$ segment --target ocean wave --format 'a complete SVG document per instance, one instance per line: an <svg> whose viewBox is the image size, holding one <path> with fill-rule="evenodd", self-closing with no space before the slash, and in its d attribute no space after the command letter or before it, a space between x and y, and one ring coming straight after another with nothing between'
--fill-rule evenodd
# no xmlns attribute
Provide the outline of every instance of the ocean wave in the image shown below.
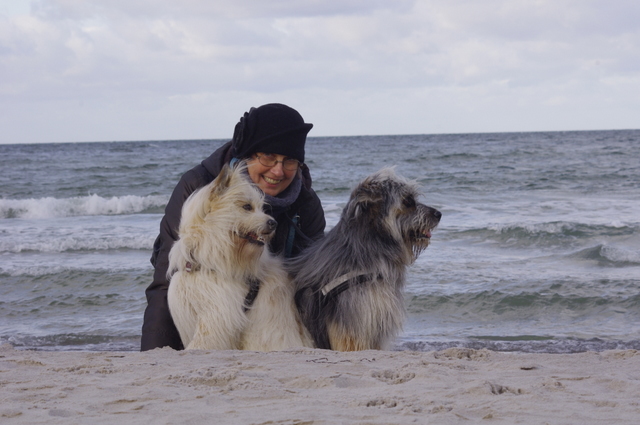
<svg viewBox="0 0 640 425"><path fill-rule="evenodd" d="M427 352L444 350L450 348L465 348L474 350L487 349L494 351L532 353L546 353L561 354L580 353L589 351L600 352L607 350L640 350L640 340L623 341L619 340L605 340L597 338L588 339L568 338L560 338L525 336L506 338L486 336L462 341L402 341L397 343L394 349L398 351L406 350Z"/></svg>
<svg viewBox="0 0 640 425"><path fill-rule="evenodd" d="M486 318L498 315L502 317L512 316L522 319L539 315L570 311L574 313L585 314L600 312L605 309L616 309L620 311L633 311L640 307L640 295L635 291L628 290L628 296L621 295L561 294L557 292L524 292L513 294L500 291L483 291L475 293L458 293L447 295L440 294L414 295L409 297L407 309L410 314L421 314L426 313L433 314L437 311L442 315L463 311L470 312Z"/></svg>
<svg viewBox="0 0 640 425"><path fill-rule="evenodd" d="M48 253L56 253L80 251L132 250L142 250L151 251L156 235L149 233L129 236L121 235L114 235L110 236L97 234L91 235L80 234L64 236L53 238L52 237L40 239L10 239L0 240L0 252L17 253L35 252Z"/></svg>
<svg viewBox="0 0 640 425"><path fill-rule="evenodd" d="M598 224L590 224L559 221L555 222L523 224L494 224L479 228L462 230L455 232L450 236L457 239L461 237L466 238L494 241L498 242L502 245L512 247L545 246L567 245L577 241L590 238L605 237L630 236L638 232L638 226L633 224L612 224L608 225Z"/></svg>
<svg viewBox="0 0 640 425"><path fill-rule="evenodd" d="M636 266L640 265L640 251L631 250L621 247L608 244L598 244L596 246L584 249L570 255L569 257L597 262L599 266L623 267L624 266Z"/></svg>
<svg viewBox="0 0 640 425"><path fill-rule="evenodd" d="M34 199L0 199L0 219L18 218L31 219L42 219L60 217L89 216L96 215L116 215L157 212L161 212L168 201L168 197L159 195L141 196L130 195L107 198L94 194L88 196L67 198L61 199L49 197Z"/></svg>
<svg viewBox="0 0 640 425"><path fill-rule="evenodd" d="M58 334L41 336L25 335L15 335L7 336L0 335L0 344L8 343L19 349L27 350L50 351L139 351L140 343L140 335L100 335L84 334L62 333Z"/></svg>
<svg viewBox="0 0 640 425"><path fill-rule="evenodd" d="M129 283L138 280L142 275L142 281L148 280L153 273L153 269L149 261L148 255L139 254L135 256L127 263L120 262L116 264L100 260L90 264L88 260L72 261L65 261L60 264L54 264L46 261L40 264L20 264L16 263L0 265L0 280L5 284L17 287L24 284L33 289L35 282L45 282L49 284L66 286L79 284L84 285L109 285L126 278Z"/></svg>
<svg viewBox="0 0 640 425"><path fill-rule="evenodd" d="M503 352L540 353L564 354L588 352L600 352L608 350L640 350L640 340L632 340L628 341L616 340L564 338L559 339L551 338L507 340L496 338L478 338L477 339L450 341L420 340L399 340L391 347L395 351L417 351L422 352L439 351L451 348L460 348L474 350L486 349ZM19 349L25 350L54 351L139 351L140 345L140 335L134 332L114 335L71 333L66 333L38 336L21 334L13 335L0 335L0 344L8 343Z"/></svg>

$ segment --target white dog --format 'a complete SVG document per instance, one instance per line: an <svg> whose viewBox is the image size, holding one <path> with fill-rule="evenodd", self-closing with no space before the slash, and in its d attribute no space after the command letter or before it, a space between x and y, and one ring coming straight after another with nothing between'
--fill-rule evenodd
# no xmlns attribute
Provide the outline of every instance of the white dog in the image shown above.
<svg viewBox="0 0 640 425"><path fill-rule="evenodd" d="M265 246L273 235L277 224L273 218L263 212L263 194L248 178L245 165L234 168L225 166L218 177L211 183L193 193L184 204L179 229L179 238L170 251L168 304L173 319L186 349L240 349L260 351L282 350L287 348L313 345L311 338L301 322L293 300L293 287L279 259L273 256Z"/></svg>

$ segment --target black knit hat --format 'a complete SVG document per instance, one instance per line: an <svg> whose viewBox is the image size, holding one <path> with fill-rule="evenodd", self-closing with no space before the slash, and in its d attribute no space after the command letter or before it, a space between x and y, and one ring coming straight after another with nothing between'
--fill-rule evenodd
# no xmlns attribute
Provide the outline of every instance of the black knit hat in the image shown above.
<svg viewBox="0 0 640 425"><path fill-rule="evenodd" d="M246 112L235 127L232 143L233 149L233 156L240 159L248 157L257 152L280 154L304 162L306 136L314 124L305 123L301 115L294 109L282 104L272 103L253 108Z"/></svg>

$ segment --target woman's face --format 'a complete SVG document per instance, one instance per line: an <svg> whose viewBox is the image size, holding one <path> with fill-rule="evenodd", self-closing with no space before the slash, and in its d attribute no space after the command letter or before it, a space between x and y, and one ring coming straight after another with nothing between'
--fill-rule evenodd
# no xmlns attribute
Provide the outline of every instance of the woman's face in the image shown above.
<svg viewBox="0 0 640 425"><path fill-rule="evenodd" d="M262 153L258 153L250 158L247 162L247 170L252 181L266 194L272 196L276 196L286 189L291 183L296 175L297 170L288 170L283 168L283 162L287 157L277 154L268 154L269 157L274 157L278 161L275 165L270 167L264 165L258 160L256 155L266 155Z"/></svg>

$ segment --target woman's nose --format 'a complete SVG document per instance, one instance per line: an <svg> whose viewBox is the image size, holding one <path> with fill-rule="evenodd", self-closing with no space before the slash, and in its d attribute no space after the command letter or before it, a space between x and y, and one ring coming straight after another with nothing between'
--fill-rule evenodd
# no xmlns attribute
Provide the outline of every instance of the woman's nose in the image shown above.
<svg viewBox="0 0 640 425"><path fill-rule="evenodd" d="M270 172L277 176L281 176L284 175L284 171L282 162L278 162L271 168Z"/></svg>

